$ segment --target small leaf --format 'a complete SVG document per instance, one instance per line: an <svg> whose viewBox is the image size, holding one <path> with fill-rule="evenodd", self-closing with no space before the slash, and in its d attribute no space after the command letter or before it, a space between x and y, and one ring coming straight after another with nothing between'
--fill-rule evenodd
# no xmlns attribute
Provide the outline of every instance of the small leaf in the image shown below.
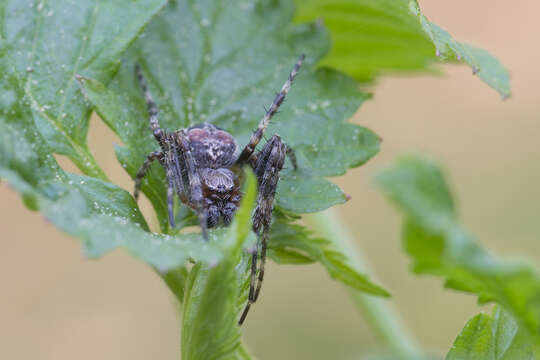
<svg viewBox="0 0 540 360"><path fill-rule="evenodd" d="M518 324L527 334L534 345L536 356L540 356L540 274L537 269L524 262L501 260L482 249L460 225L454 210L450 191L439 168L432 161L419 157L410 156L402 159L385 171L381 172L376 178L377 183L387 197L395 203L405 216L403 238L405 248L413 260L413 270L418 273L444 277L446 287L478 295L480 303L495 301L516 318Z"/></svg>
<svg viewBox="0 0 540 360"><path fill-rule="evenodd" d="M273 222L271 229L269 247L269 255L276 263L295 263L299 264L317 261L326 269L332 278L338 280L351 287L366 293L386 297L390 294L381 287L371 282L366 275L361 274L348 265L346 256L333 248L331 242L325 239L313 237L308 230L301 226L296 224L289 224L280 219Z"/></svg>
<svg viewBox="0 0 540 360"><path fill-rule="evenodd" d="M491 315L483 314L479 314L469 320L455 341L451 349L446 356L446 360L512 360L516 359L525 360L534 360L535 358L528 338L525 332L519 328L518 324L510 314L499 307L495 306Z"/></svg>
<svg viewBox="0 0 540 360"><path fill-rule="evenodd" d="M237 299L240 286L237 277L236 267L241 256L242 249L250 232L251 216L256 196L256 180L252 172L248 172L242 202L233 222L229 228L223 244L225 255L224 259L216 266L205 266L201 264L196 264L190 273L186 284L182 324L182 359L186 360L250 358L245 350L241 348L237 309Z"/></svg>
<svg viewBox="0 0 540 360"><path fill-rule="evenodd" d="M368 81L384 72L399 71L429 70L433 62L439 57L444 60L462 61L469 65L480 78L505 98L510 96L509 74L497 59L486 51L454 40L449 33L429 21L421 12L417 0L296 0L298 10L295 21L301 23L322 19L329 30L334 44L329 53L320 63L340 70L355 77L358 81Z"/></svg>

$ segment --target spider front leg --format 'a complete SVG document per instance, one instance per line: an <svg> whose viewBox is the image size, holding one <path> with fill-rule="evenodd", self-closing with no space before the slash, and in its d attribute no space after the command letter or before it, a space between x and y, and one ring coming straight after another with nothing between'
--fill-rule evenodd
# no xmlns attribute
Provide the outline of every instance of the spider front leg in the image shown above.
<svg viewBox="0 0 540 360"><path fill-rule="evenodd" d="M181 130L175 133L175 147L178 146L175 150L176 155L174 166L177 174L179 193L183 192L189 203L195 210L198 215L203 237L208 241L207 220L203 202L203 197L202 182L200 178L200 175L196 169L195 161L191 152L188 140L184 132Z"/></svg>
<svg viewBox="0 0 540 360"><path fill-rule="evenodd" d="M271 221L275 195L279 178L279 173L283 167L287 151L287 147L278 135L274 135L257 155L253 165L255 174L258 180L258 192L257 205L253 217L253 230L258 236L258 241L254 252L252 258L250 282L248 301L240 318L239 325L243 323L251 306L257 299L260 292L264 274L269 229ZM260 264L257 270L258 250L260 245Z"/></svg>
<svg viewBox="0 0 540 360"><path fill-rule="evenodd" d="M152 152L148 155L143 164L139 169L136 175L135 182L134 194L133 195L136 201L138 200L142 180L146 174L150 166L154 160L158 159L161 164L163 157L163 153L158 151Z"/></svg>
<svg viewBox="0 0 540 360"><path fill-rule="evenodd" d="M290 89L293 81L299 70L305 57L306 56L302 54L294 66L288 77L287 81L285 82L280 91L275 97L270 107L256 129L253 133L248 143L239 156L238 161L240 163L246 163L250 159L262 137L265 130L273 116L275 115Z"/></svg>
<svg viewBox="0 0 540 360"><path fill-rule="evenodd" d="M168 147L166 141L169 136L160 127L158 117L158 109L156 103L154 102L139 64L135 64L135 70L136 76L145 99L149 116L150 127L155 138L158 142L163 151L164 152L155 152L150 154L147 159L137 173L134 196L137 200L139 193L140 183L151 162L157 158L160 162L167 170L167 181L168 185L167 190L167 205L169 221L171 228L175 227L173 204L174 204L174 183L171 168L165 165L170 163L170 159L165 159L164 153L168 153L170 155L167 151Z"/></svg>

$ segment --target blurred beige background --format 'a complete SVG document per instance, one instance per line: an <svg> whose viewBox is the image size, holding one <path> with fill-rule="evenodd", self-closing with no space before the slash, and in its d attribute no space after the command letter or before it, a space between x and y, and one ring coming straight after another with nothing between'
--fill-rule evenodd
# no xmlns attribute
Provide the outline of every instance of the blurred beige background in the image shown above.
<svg viewBox="0 0 540 360"><path fill-rule="evenodd" d="M511 69L513 97L503 103L495 92L473 76L466 66L444 66L445 77L384 77L374 86L375 98L361 108L355 121L373 129L384 138L381 153L367 165L336 180L354 199L339 209L356 235L358 244L370 260L379 279L394 294L392 301L419 342L436 353L445 353L468 318L479 311L472 297L443 290L440 279L413 276L408 273L408 260L401 250L399 216L371 185L371 174L400 154L416 150L432 155L444 165L457 198L462 221L491 251L510 257L524 254L535 264L540 257L540 117L538 107L540 100L540 5L539 1L468 0L440 1L420 1L424 12L431 20L449 30L457 38L489 49ZM0 224L2 231L0 248L0 359L179 359L179 323L174 300L158 276L148 267L118 250L99 260L85 260L81 254L79 244L44 221L40 214L25 210L18 196L4 184L0 184ZM354 310L344 289L332 281L319 266L293 267L270 264L261 301L253 308L244 330L246 340L253 353L262 359L354 359L375 348L376 342L362 317ZM117 164L112 149L113 134L95 120L90 130L90 143L100 163L118 184L131 190L132 183Z"/></svg>

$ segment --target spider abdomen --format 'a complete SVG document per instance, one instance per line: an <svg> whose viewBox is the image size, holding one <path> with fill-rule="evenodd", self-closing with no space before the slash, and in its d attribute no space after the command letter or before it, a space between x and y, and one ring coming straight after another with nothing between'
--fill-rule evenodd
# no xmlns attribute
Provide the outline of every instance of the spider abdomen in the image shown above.
<svg viewBox="0 0 540 360"><path fill-rule="evenodd" d="M196 163L199 168L210 168L217 169L228 166L234 163L235 159L235 153L237 146L236 142L233 136L227 132L211 124L203 123L204 124L193 125L185 131L190 144L190 150Z"/></svg>

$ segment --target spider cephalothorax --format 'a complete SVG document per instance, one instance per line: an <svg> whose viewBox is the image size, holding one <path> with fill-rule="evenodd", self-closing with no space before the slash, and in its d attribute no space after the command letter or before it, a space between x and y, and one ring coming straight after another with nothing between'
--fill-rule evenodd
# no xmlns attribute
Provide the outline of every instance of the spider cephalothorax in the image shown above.
<svg viewBox="0 0 540 360"><path fill-rule="evenodd" d="M252 254L250 286L247 304L239 320L239 324L243 323L251 304L255 302L259 294L264 275L264 268L269 228L272 218L274 199L280 172L283 168L286 154L290 157L293 167L296 168L296 160L292 149L287 146L278 135L273 135L259 151L255 151L266 128L287 94L304 58L303 54L294 67L285 83L251 137L248 143L239 154L236 153L237 145L233 136L226 131L208 123L199 124L172 132L168 132L160 128L157 116L157 107L150 94L140 68L136 66L136 73L146 101L150 118L150 127L161 149L149 154L136 175L134 197L138 198L141 182L152 161L157 160L165 168L167 177L167 198L169 222L173 229L175 225L173 207L175 191L182 203L190 207L198 214L203 236L207 239L207 229L222 223L226 225L230 224L241 199L240 175L242 166L247 165L252 167L258 182L258 192L257 205L253 214L253 230L258 236L257 246ZM260 266L256 267L260 256Z"/></svg>

